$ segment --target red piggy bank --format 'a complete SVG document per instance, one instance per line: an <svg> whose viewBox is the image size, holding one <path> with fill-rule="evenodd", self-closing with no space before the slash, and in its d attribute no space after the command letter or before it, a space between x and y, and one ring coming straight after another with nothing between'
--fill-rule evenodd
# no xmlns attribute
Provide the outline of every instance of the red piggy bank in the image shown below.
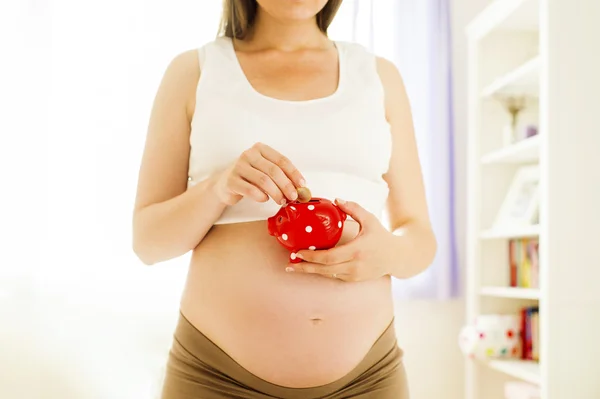
<svg viewBox="0 0 600 399"><path fill-rule="evenodd" d="M303 249L315 250L320 249L328 249L334 247L340 239L347 214L334 203L326 199L313 197L310 201L304 203L297 201L291 202L281 207L278 213L268 219L268 230L270 235L276 237L279 243L291 252L290 259L292 263L297 263L302 261L296 256L296 252Z"/></svg>

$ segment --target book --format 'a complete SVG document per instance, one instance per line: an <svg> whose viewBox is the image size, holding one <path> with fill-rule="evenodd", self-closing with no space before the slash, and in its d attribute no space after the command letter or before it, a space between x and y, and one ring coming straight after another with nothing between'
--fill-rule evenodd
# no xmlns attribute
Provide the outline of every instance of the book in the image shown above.
<svg viewBox="0 0 600 399"><path fill-rule="evenodd" d="M539 326L539 307L535 306L530 307L526 307L521 310L521 332L522 354L522 358L525 360L539 361L539 349L540 345Z"/></svg>
<svg viewBox="0 0 600 399"><path fill-rule="evenodd" d="M529 288L539 288L539 240L536 238L509 239L508 246L509 285L512 287Z"/></svg>
<svg viewBox="0 0 600 399"><path fill-rule="evenodd" d="M539 362L539 349L540 351L539 344L539 311L537 311L532 314L531 319L531 324L532 348L531 359Z"/></svg>

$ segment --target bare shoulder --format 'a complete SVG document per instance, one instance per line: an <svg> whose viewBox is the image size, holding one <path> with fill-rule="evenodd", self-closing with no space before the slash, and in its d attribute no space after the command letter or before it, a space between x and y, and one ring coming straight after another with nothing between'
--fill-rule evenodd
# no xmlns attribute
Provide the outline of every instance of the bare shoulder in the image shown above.
<svg viewBox="0 0 600 399"><path fill-rule="evenodd" d="M140 170L136 203L137 210L152 204L167 200L185 191L187 184L187 174L189 151L190 120L193 113L195 102L195 93L199 75L197 51L191 50L177 55L172 58L165 70L156 93L150 116L145 147Z"/></svg>
<svg viewBox="0 0 600 399"><path fill-rule="evenodd" d="M395 119L404 118L410 113L410 107L403 79L398 69L394 63L387 59L382 57L377 57L377 71L384 89L386 113L389 120L392 121Z"/></svg>
<svg viewBox="0 0 600 399"><path fill-rule="evenodd" d="M160 90L169 93L166 97L177 102L183 103L186 107L188 115L193 112L195 101L195 90L200 77L200 68L197 49L191 49L180 53L173 57L169 63L164 73L161 84Z"/></svg>
<svg viewBox="0 0 600 399"><path fill-rule="evenodd" d="M199 76L200 70L199 66L198 49L189 49L174 56L167 68L166 74L173 75L183 78L187 77L196 78Z"/></svg>
<svg viewBox="0 0 600 399"><path fill-rule="evenodd" d="M392 77L394 76L399 77L400 75L398 70L394 63L386 58L379 56L376 57L377 68L379 75L383 74L383 76Z"/></svg>
<svg viewBox="0 0 600 399"><path fill-rule="evenodd" d="M404 83L401 75L398 69L394 63L387 59L383 57L376 57L377 70L387 96L390 95L398 94L398 91L405 92Z"/></svg>

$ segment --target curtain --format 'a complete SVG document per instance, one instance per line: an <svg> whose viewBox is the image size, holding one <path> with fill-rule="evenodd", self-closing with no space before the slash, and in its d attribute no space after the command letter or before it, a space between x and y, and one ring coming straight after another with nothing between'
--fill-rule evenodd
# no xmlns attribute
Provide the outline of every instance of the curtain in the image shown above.
<svg viewBox="0 0 600 399"><path fill-rule="evenodd" d="M410 279L394 281L394 292L398 298L411 299L448 299L458 295L459 279L455 238L454 201L454 167L452 89L450 18L449 0L357 0L353 2L354 12L353 39L395 63L403 77L411 104L417 140L431 218L438 242L437 255L431 267L419 275Z"/></svg>

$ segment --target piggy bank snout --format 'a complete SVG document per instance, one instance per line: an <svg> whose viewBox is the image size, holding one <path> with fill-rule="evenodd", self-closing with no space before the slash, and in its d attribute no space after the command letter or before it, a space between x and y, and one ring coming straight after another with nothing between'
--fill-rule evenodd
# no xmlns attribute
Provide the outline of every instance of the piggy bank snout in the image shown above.
<svg viewBox="0 0 600 399"><path fill-rule="evenodd" d="M277 229L276 220L278 216L272 216L267 219L267 223L268 231L271 236L275 236L277 233Z"/></svg>

